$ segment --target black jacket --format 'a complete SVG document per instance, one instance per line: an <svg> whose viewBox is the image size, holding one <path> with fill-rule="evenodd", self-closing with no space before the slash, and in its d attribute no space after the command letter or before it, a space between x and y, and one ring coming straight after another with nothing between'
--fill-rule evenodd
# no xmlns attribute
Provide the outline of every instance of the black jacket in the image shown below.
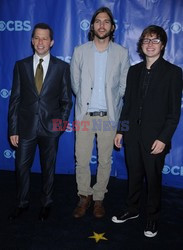
<svg viewBox="0 0 183 250"><path fill-rule="evenodd" d="M31 138L37 135L48 136L54 137L60 135L61 131L53 131L53 123L52 119L61 119L67 122L72 104L71 96L70 71L68 64L50 55L50 60L47 73L39 96L35 85L33 69L33 56L24 59L16 62L14 69L13 83L9 105L9 135L18 135L25 138Z"/></svg>
<svg viewBox="0 0 183 250"><path fill-rule="evenodd" d="M145 61L130 67L127 78L127 85L124 100L124 104L119 121L129 121L129 130L124 132L117 131L120 133L124 134L124 143L127 144L133 143L139 136L147 150L151 149L153 142L157 139L164 142L170 149L171 139L179 121L181 109L182 83L182 69L166 61L162 58L159 58L152 72L147 93L142 105L141 88L141 82L142 84L141 75L145 65ZM140 106L142 106L141 115L141 121L140 126L138 123Z"/></svg>

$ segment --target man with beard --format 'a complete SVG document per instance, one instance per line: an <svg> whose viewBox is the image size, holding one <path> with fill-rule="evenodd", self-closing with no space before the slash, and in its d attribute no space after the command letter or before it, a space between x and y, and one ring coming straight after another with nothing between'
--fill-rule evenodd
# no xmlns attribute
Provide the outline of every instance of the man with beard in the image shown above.
<svg viewBox="0 0 183 250"><path fill-rule="evenodd" d="M79 218L85 215L87 208L90 206L92 197L94 202L94 209L93 213L96 218L102 218L105 214L105 210L103 206L103 200L106 192L111 170L111 156L113 148L113 141L116 131L116 126L122 107L123 102L122 98L124 94L126 85L126 77L129 66L129 61L127 49L113 42L113 36L115 29L115 23L110 9L103 7L95 12L91 20L89 36L90 41L80 46L75 48L71 62L71 72L72 88L76 98L75 112L76 120L81 126L76 126L76 178L79 198L79 202L73 213L74 218ZM97 140L98 158L98 168L95 185L91 187L91 182L90 161L93 147L93 143L95 136Z"/></svg>

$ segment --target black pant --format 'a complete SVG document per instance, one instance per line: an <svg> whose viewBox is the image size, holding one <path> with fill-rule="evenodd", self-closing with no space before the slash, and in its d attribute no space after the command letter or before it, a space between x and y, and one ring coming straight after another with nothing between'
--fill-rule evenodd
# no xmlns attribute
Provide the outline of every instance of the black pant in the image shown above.
<svg viewBox="0 0 183 250"><path fill-rule="evenodd" d="M127 164L128 172L129 189L127 203L129 211L133 213L139 213L140 205L140 200L144 181L144 177L146 177L147 185L147 218L156 220L159 216L161 203L162 171L164 164L165 156L165 152L155 155L153 155L146 151L141 141L137 141L137 142L130 145L125 145L125 155Z"/></svg>
<svg viewBox="0 0 183 250"><path fill-rule="evenodd" d="M35 138L27 139L19 138L19 142L16 154L16 167L17 189L17 199L19 207L24 207L28 205L29 201L30 177L30 169L31 169L35 154L37 145L38 145L39 149L40 156L40 160L42 175L42 191L41 202L43 206L49 206L52 202L53 185L54 179L55 170L56 156L57 154L59 137L47 137L39 136Z"/></svg>

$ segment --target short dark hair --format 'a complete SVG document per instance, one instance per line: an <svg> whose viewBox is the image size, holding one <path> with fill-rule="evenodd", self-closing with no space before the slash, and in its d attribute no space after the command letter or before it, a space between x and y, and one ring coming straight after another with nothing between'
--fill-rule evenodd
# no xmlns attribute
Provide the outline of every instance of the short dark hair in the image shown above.
<svg viewBox="0 0 183 250"><path fill-rule="evenodd" d="M93 26L97 15L101 13L107 13L110 19L111 23L114 27L113 31L111 31L110 38L110 40L114 41L114 33L116 26L115 24L113 15L110 9L106 7L103 7L99 8L99 9L94 12L96 13L94 13L90 23L90 30L88 34L88 37L89 41L93 41L94 39L94 31Z"/></svg>
<svg viewBox="0 0 183 250"><path fill-rule="evenodd" d="M53 38L53 30L52 29L48 24L44 23L39 23L35 25L33 30L32 33L32 38L33 38L35 34L35 30L39 28L40 29L48 29L50 34L50 38L52 42Z"/></svg>
<svg viewBox="0 0 183 250"><path fill-rule="evenodd" d="M161 51L161 56L163 56L165 51L165 49L167 42L167 35L165 31L162 27L155 25L151 25L147 27L143 30L143 31L141 35L137 44L137 52L139 53L140 57L144 59L145 57L145 56L142 50L142 41L146 35L150 35L154 34L156 35L158 39L160 39L162 43L164 46L162 50Z"/></svg>

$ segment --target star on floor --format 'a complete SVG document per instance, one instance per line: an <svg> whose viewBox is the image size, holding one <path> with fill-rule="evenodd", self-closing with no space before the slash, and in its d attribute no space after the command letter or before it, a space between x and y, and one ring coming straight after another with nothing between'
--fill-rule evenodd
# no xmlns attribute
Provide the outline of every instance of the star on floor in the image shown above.
<svg viewBox="0 0 183 250"><path fill-rule="evenodd" d="M90 236L87 238L91 238L95 239L96 243L100 240L109 240L106 238L102 236L106 233L97 234L99 233L93 232L93 236Z"/></svg>

